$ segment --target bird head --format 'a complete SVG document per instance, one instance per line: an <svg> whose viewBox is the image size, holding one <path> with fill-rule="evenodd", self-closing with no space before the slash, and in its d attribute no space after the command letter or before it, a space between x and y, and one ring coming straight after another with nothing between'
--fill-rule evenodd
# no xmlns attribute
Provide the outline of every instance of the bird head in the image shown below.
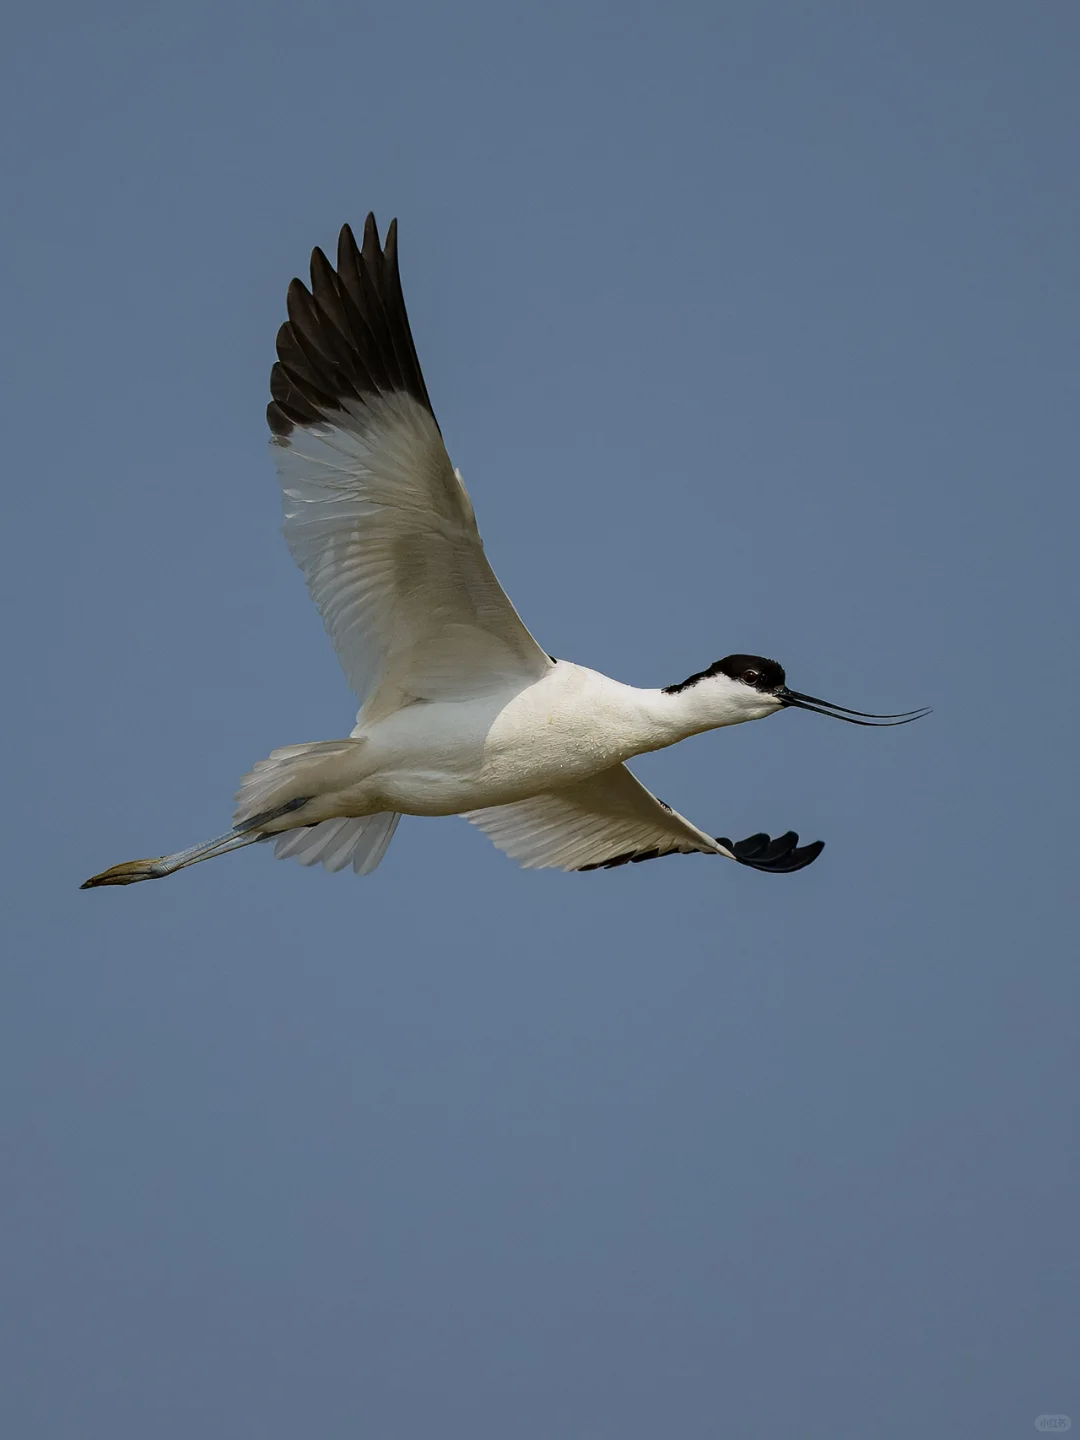
<svg viewBox="0 0 1080 1440"><path fill-rule="evenodd" d="M890 714L857 711L790 689L786 684L785 671L779 663L765 657L739 653L727 656L676 685L665 687L665 694L678 695L702 687L697 696L724 718L713 723L732 724L765 717L785 708L799 708L855 724L870 726L889 726L909 723L930 713L930 707Z"/></svg>

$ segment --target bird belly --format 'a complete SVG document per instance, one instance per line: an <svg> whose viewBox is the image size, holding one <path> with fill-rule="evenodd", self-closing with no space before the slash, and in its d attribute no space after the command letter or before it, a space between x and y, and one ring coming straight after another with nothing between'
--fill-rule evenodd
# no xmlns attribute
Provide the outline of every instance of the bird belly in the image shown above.
<svg viewBox="0 0 1080 1440"><path fill-rule="evenodd" d="M379 794L381 808L419 815L445 815L506 804L586 779L644 748L631 728L596 707L595 696L581 694L581 686L542 682L513 695L457 703L439 702L413 705L382 722L367 734L368 785Z"/></svg>

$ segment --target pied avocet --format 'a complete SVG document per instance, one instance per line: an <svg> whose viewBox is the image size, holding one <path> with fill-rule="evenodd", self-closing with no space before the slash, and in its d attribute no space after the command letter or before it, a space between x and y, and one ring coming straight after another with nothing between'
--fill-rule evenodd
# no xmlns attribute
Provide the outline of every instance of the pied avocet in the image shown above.
<svg viewBox="0 0 1080 1440"><path fill-rule="evenodd" d="M416 355L401 289L393 221L383 249L371 214L359 249L348 225L341 231L336 272L319 248L312 253L310 290L295 279L288 289L288 320L279 330L268 417L284 501L286 541L305 578L361 707L350 738L286 746L255 765L241 783L233 828L221 837L170 855L120 864L86 881L83 888L152 880L258 841L273 839L277 856L367 874L379 865L402 815L463 815L523 866L585 871L676 853L705 852L774 874L800 870L821 854L823 841L799 847L797 834L714 840L653 795L626 769L625 760L711 729L758 719L793 706L860 724L905 724L927 711L880 715L846 709L787 688L783 667L764 657L734 653L675 685L641 690L547 654L526 629L487 562L466 487L447 456Z"/></svg>

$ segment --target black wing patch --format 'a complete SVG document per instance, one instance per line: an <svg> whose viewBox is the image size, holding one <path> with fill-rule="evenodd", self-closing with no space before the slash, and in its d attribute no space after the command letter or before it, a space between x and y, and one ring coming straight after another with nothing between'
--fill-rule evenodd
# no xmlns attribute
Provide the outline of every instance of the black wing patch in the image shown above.
<svg viewBox="0 0 1080 1440"><path fill-rule="evenodd" d="M702 852L681 852L675 849L664 849L654 848L646 851L629 852L604 861L594 862L582 866L576 867L579 872L613 868L629 863L638 863L672 854L685 853L704 853Z"/></svg>
<svg viewBox="0 0 1080 1440"><path fill-rule="evenodd" d="M719 836L717 842L731 852L738 862L767 873L792 873L808 866L820 855L825 842L817 841L803 847L798 846L797 832L788 832L774 840L762 832L736 843ZM638 863L672 854L704 852L688 852L675 849L653 849L643 852L629 853L579 867L580 871L613 868L628 863Z"/></svg>
<svg viewBox="0 0 1080 1440"><path fill-rule="evenodd" d="M792 873L808 866L819 856L824 848L824 841L816 841L802 847L798 847L798 834L792 830L773 840L763 831L734 844L726 838L718 837L718 843L731 851L738 862L768 873Z"/></svg>
<svg viewBox="0 0 1080 1440"><path fill-rule="evenodd" d="M372 213L365 222L363 245L360 249L348 224L340 231L336 272L319 247L312 253L310 290L297 278L290 283L287 300L289 319L277 332L277 363L272 367L267 420L276 440L284 442L296 426L309 426L333 417L347 400L362 400L365 395L406 392L433 413L415 349L403 297L397 259L397 221L391 221L383 249Z"/></svg>

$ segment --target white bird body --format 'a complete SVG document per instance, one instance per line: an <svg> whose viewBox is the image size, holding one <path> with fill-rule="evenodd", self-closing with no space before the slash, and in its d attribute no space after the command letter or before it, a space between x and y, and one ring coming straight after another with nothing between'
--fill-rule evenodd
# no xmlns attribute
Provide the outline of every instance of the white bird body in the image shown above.
<svg viewBox="0 0 1080 1440"><path fill-rule="evenodd" d="M821 841L799 849L794 831L771 842L764 834L736 844L701 831L642 787L622 762L709 729L761 718L789 705L820 709L825 703L786 689L782 667L762 657L731 655L675 686L641 690L545 653L523 624L488 564L465 485L447 456L415 352L398 277L394 224L382 249L371 215L360 251L347 225L341 233L336 272L319 249L313 253L311 290L294 279L288 293L289 321L279 330L268 417L284 504L284 533L362 708L350 738L284 747L258 763L242 782L232 831L187 851L112 867L85 885L121 885L161 876L260 840L273 840L277 855L368 874L382 859L401 815L464 815L522 865L589 870L672 853L715 853L772 873L801 869L820 854Z"/></svg>
<svg viewBox="0 0 1080 1440"><path fill-rule="evenodd" d="M540 679L513 691L502 690L464 701L415 702L368 725L362 711L349 743L319 758L317 768L298 766L304 746L282 751L281 783L270 789L264 782L250 800L242 799L236 818L242 823L260 811L276 808L315 789L305 806L265 825L266 834L339 816L360 817L386 811L425 816L443 816L500 806L585 780L636 755L663 748L706 729L756 718L780 708L780 702L762 696L760 704L743 705L734 685L720 677L673 696L658 689L638 689L576 664L560 660Z"/></svg>

